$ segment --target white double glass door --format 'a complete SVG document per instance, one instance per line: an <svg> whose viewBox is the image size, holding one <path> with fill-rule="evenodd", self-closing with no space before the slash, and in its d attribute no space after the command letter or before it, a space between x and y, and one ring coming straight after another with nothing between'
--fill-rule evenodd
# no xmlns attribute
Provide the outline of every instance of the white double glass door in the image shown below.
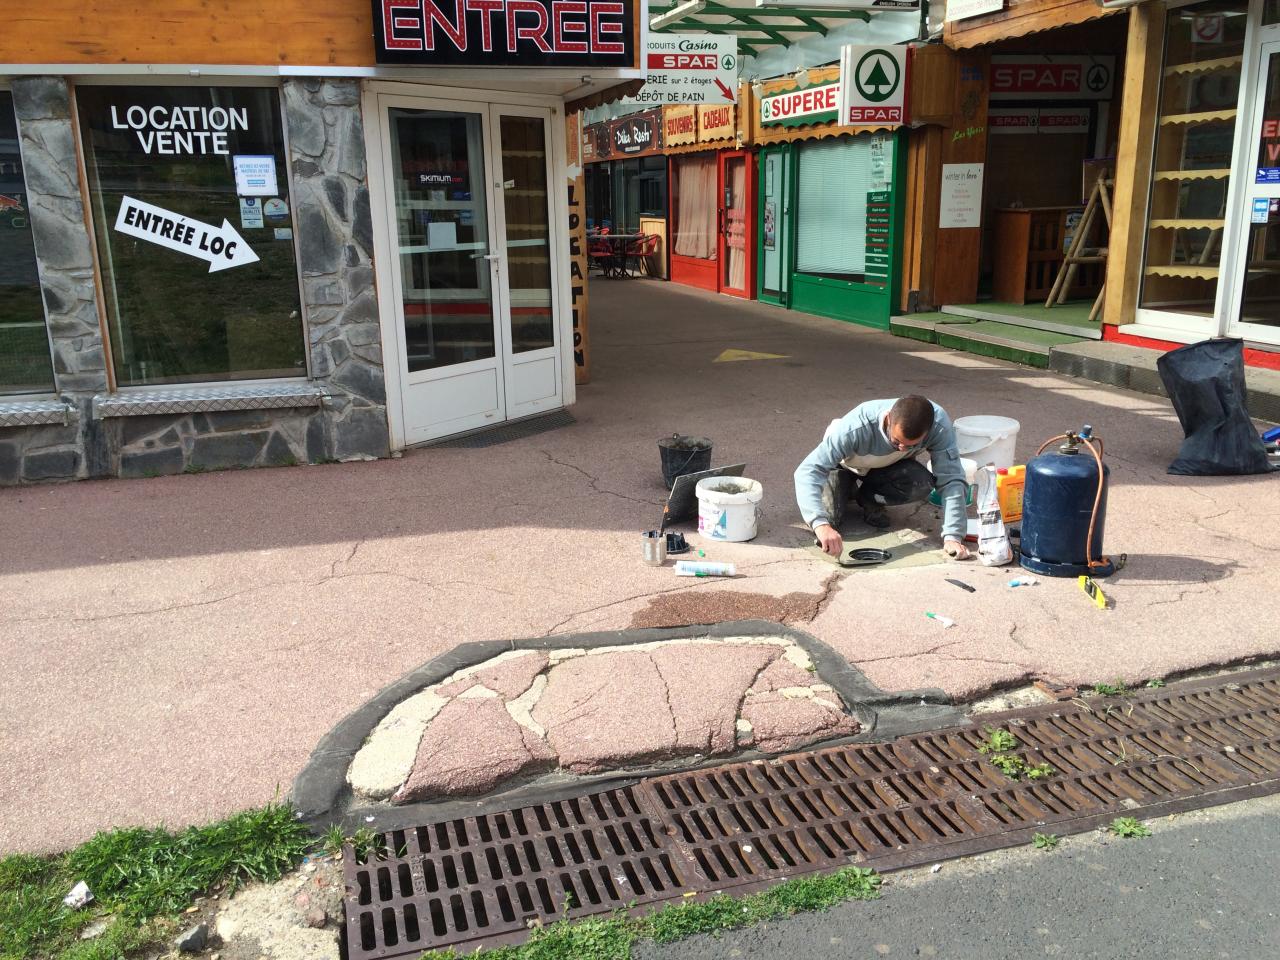
<svg viewBox="0 0 1280 960"><path fill-rule="evenodd" d="M1231 334L1265 343L1280 344L1280 40L1261 44L1260 70L1250 134L1245 140L1248 161L1244 168L1246 176L1244 187L1244 235L1238 248Z"/></svg>
<svg viewBox="0 0 1280 960"><path fill-rule="evenodd" d="M560 253L553 224L550 109L379 94L390 271L394 303L399 382L391 385L390 403L399 392L404 444L420 443L563 405L557 298Z"/></svg>

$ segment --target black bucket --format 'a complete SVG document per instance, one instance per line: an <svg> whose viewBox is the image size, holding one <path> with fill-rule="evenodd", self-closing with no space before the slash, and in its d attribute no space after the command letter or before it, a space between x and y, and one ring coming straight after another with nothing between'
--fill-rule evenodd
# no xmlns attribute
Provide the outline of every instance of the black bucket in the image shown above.
<svg viewBox="0 0 1280 960"><path fill-rule="evenodd" d="M695 473L710 469L712 449L712 442L706 438L674 434L658 441L664 482L669 489L673 487L677 478L683 475Z"/></svg>

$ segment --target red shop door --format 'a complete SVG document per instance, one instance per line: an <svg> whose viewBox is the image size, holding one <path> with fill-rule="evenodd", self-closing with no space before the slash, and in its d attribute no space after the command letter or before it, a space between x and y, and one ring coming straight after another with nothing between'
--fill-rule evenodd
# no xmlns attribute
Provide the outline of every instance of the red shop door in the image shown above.
<svg viewBox="0 0 1280 960"><path fill-rule="evenodd" d="M719 153L718 288L721 293L750 299L754 296L755 208L755 189L754 166L747 151L727 151Z"/></svg>

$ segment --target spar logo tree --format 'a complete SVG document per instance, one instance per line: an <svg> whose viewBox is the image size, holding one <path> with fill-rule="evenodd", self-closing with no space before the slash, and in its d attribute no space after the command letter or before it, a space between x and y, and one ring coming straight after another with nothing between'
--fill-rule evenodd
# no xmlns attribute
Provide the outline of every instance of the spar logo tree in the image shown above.
<svg viewBox="0 0 1280 960"><path fill-rule="evenodd" d="M878 49L867 52L860 60L854 72L855 84L859 94L868 102L873 103L883 102L893 96L899 85L901 79L899 66L896 59L886 51Z"/></svg>

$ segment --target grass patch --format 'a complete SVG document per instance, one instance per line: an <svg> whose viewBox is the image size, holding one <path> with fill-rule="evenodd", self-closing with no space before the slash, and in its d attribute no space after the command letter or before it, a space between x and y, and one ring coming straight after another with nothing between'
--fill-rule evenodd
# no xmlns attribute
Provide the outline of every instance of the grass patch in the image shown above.
<svg viewBox="0 0 1280 960"><path fill-rule="evenodd" d="M1040 833L1033 834L1032 843L1033 847L1038 850L1046 851L1055 849L1060 844L1060 839L1057 835Z"/></svg>
<svg viewBox="0 0 1280 960"><path fill-rule="evenodd" d="M698 934L713 934L803 912L822 911L846 901L874 899L880 895L881 878L873 870L848 866L831 874L792 879L761 892L741 898L721 894L701 902L690 901L666 906L644 917L632 918L617 914L574 922L560 921L534 931L525 944L480 952L474 955L491 960L629 960L634 943L643 940L667 943ZM462 955L451 949L422 954L421 960L458 960Z"/></svg>
<svg viewBox="0 0 1280 960"><path fill-rule="evenodd" d="M47 858L13 854L0 860L0 929L6 932L0 944L0 960L51 958L63 960L114 960L156 943L172 932L178 915L199 895L214 889L233 891L248 879L272 883L294 866L314 843L308 829L297 821L291 806L274 804L209 825L191 828L176 834L157 829L133 828L102 832L69 853ZM62 899L77 881L84 880L96 899L87 907L76 911L63 905ZM106 931L91 941L79 940L81 930L102 918L112 922Z"/></svg>

